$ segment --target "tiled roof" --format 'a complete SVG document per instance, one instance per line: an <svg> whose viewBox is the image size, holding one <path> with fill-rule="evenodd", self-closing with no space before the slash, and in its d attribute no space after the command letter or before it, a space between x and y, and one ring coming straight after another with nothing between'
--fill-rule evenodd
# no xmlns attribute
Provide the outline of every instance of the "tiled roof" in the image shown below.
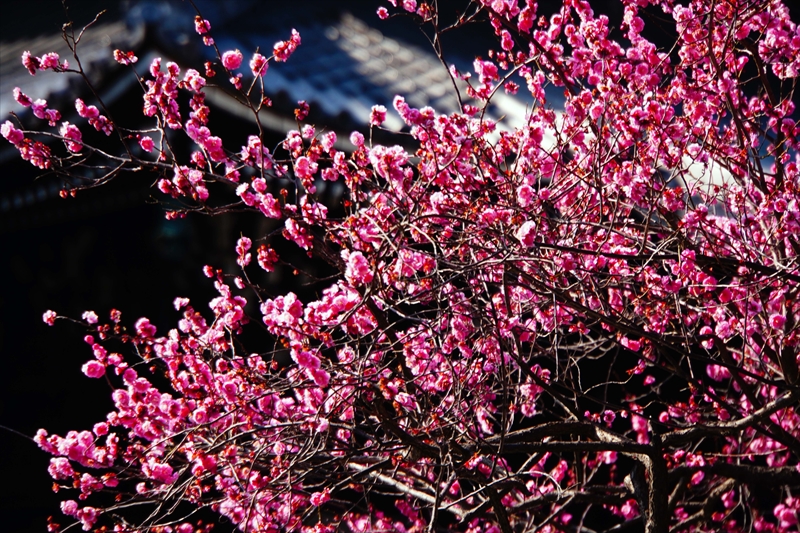
<svg viewBox="0 0 800 533"><path fill-rule="evenodd" d="M292 104L304 99L334 122L343 118L355 127L365 127L368 123L371 107L379 103L390 109L395 95L402 95L412 107L431 106L440 113L453 113L459 110L452 80L446 68L431 49L390 37L347 11L336 17L322 18L296 28L302 36L302 43L287 63L273 63L264 79L266 93L271 96L282 95ZM273 24L274 30L216 34L215 39L220 50L239 49L246 54L257 49L270 51L274 43L287 37L288 30ZM500 91L494 96L488 117L502 118L505 127L519 126L524 123L528 102L523 98L511 97ZM389 112L384 127L398 132L404 126L397 113ZM270 112L275 131L286 132L286 126L293 127L293 121L279 120ZM206 60L213 59L211 48L205 50ZM458 82L463 97L464 82ZM212 96L211 101L215 103L220 99Z"/></svg>
<svg viewBox="0 0 800 533"><path fill-rule="evenodd" d="M405 95L410 105L417 107L429 105L442 112L455 112L458 106L449 76L445 68L431 52L384 36L381 32L348 13L344 13L339 20L327 25L318 24L298 29L304 42L287 63L274 65L265 78L268 91L275 93L283 91L296 100L306 100L321 107L324 112L334 117L346 112L356 122L367 125L371 108L375 103L390 106L395 94ZM242 45L250 49L265 43L265 37L253 35ZM390 116L386 125L391 129L400 129L402 124L397 116ZM273 43L266 38L266 43Z"/></svg>
<svg viewBox="0 0 800 533"><path fill-rule="evenodd" d="M402 95L414 107L430 106L442 113L458 112L458 102L448 70L430 48L389 36L350 13L331 8L311 15L295 26L302 36L302 43L287 63L272 63L264 81L267 94L276 101L276 106L263 114L262 125L279 134L297 127L290 110L298 100L308 100L320 124L343 133L367 127L371 106L381 104L390 109L395 95ZM144 72L147 63L155 54L177 62L184 68L215 59L213 48L203 46L193 30L192 16L182 4L151 2L146 0L135 5L126 22L99 23L88 31L79 45L80 56L87 71L108 79L121 71L110 55L113 48L133 49L140 58L139 72ZM72 56L60 35L3 45L0 82L0 116L25 110L13 101L11 90L17 85L33 98L45 98L58 105L61 97L73 97L81 85L70 86L70 80L78 77L47 72L31 77L18 60L24 49L37 55L56 50L64 60ZM291 27L278 18L271 18L269 10L254 10L249 18L241 9L258 7L241 1L239 11L218 13L223 22L212 25L212 32L220 50L240 49L247 57L257 48L270 55L275 42L288 38ZM497 119L502 117L505 128L523 125L526 113L526 102L497 91L488 116ZM0 212L30 204L43 195L50 197L56 189L39 187L36 191L27 186L20 190L0 194ZM208 89L209 104L250 121L252 117L245 107L237 105L220 91ZM392 109L383 126L397 132L404 126ZM112 100L125 89L106 84L103 99ZM14 149L8 146L0 149L0 164L9 157L18 157ZM118 83L129 89L135 77L118 75ZM64 101L61 109L71 109L71 102ZM339 142L346 143L346 135L342 135Z"/></svg>

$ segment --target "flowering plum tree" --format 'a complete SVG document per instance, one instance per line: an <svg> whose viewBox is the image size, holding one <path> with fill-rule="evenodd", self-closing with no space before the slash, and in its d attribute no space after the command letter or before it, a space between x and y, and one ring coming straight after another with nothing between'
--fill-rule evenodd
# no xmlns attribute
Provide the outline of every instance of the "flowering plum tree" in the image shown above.
<svg viewBox="0 0 800 533"><path fill-rule="evenodd" d="M108 177L142 168L159 173L158 189L173 202L167 217L248 209L283 224L282 234L242 236L235 248L239 273L204 267L219 294L205 308L179 296L174 307L183 314L176 328L160 334L145 317L126 328L116 310L106 322L90 311L81 317L93 355L83 373L113 383L113 411L93 428L60 436L41 430L34 439L52 458L49 472L66 496L60 510L85 530L187 532L237 528L245 532L492 531L797 532L800 515L800 352L800 157L792 94L800 66L800 32L779 0L625 0L620 42L611 38L608 19L579 0L569 0L548 20L537 15L536 2L473 0L452 26L443 27L434 3L390 0L377 14L407 13L437 34L480 20L492 25L500 46L475 63L472 75L450 68L462 112L447 115L393 101L417 150L378 145L354 131L350 153L335 148L336 135L305 123L307 105L296 110L298 125L275 151L266 148L258 121L271 61L286 61L302 40L295 31L268 56L217 50L218 64L207 64L205 73L154 60L145 79L144 113L153 123L148 131L131 131L80 99L75 106L85 123L69 124L43 101L16 91L17 101L54 128L43 133L64 143L65 150L33 139L17 122L5 121L1 133L31 164L60 173L77 172L84 157L105 162ZM273 295L252 281L255 271L286 267L273 243L285 238L338 273L305 302L293 292ZM243 147L230 146L209 129L204 87L211 82L228 87L233 98L253 112L254 133ZM484 111L500 91L528 91L533 99L523 127L503 130ZM659 49L644 36L644 9L672 25L676 41L671 49ZM91 127L119 137L125 156L102 153L83 141L82 132ZM83 72L52 56L23 55L30 74ZM315 192L318 179L345 183L343 206L326 206ZM240 336L246 328L265 328L273 344L243 346ZM186 161L173 149L171 129L189 137L197 149ZM547 85L565 93L563 114L547 104ZM214 46L212 24L198 16L195 27L207 45ZM388 110L375 106L370 127L380 128ZM116 51L118 62L136 67L133 53ZM245 313L248 298L259 303L258 317ZM189 113L178 104L181 94L190 96ZM49 310L43 317L51 326L58 316Z"/></svg>

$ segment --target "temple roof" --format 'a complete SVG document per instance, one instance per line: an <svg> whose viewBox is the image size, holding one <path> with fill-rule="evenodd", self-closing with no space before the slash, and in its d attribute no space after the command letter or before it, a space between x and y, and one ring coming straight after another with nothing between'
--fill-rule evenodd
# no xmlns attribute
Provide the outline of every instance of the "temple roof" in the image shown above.
<svg viewBox="0 0 800 533"><path fill-rule="evenodd" d="M260 122L277 136L297 127L292 112L298 100L307 100L312 110L309 120L338 132L342 144L353 129L367 130L371 107L379 103L390 109L384 128L398 132L405 126L391 107L395 95L403 95L412 107L430 106L442 113L458 112L459 106L448 69L423 36L415 27L382 22L375 16L375 3L354 1L346 4L300 0L309 10L270 7L251 0L232 2L196 2L204 16L213 22L211 32L220 51L240 49L245 56L242 72L249 77L246 64L255 49L271 56L273 44L288 38L293 27L301 33L302 43L287 63L272 62L264 78L265 92L276 105L261 112ZM143 0L133 4L118 21L105 14L82 36L77 51L99 97L110 107L126 92L139 90L136 77L112 59L112 49L133 50L140 59L135 69L142 76L154 56L178 63L184 69L192 67L202 71L202 62L217 59L215 48L204 46L193 28L194 10L186 3ZM32 129L47 127L14 101L11 90L17 86L34 99L43 98L63 112L63 119L80 124L81 120L74 111L74 97L81 97L89 104L99 103L78 75L44 72L31 76L19 61L25 49L38 56L53 50L76 66L71 52L60 33L3 42L0 69L0 122L13 111ZM0 183L0 217L30 207L59 193L53 178L35 183L22 177ZM502 127L509 128L524 123L528 101L497 91L487 117L503 121ZM212 109L221 110L248 122L253 120L249 108L237 104L224 93L231 86L217 75L218 90L207 86L207 100ZM475 48L484 44L479 39L474 42L455 42L458 53L447 57L447 62L467 70ZM18 158L18 153L5 142L0 148L0 166ZM463 98L464 82L457 82ZM225 131L214 132L225 139Z"/></svg>

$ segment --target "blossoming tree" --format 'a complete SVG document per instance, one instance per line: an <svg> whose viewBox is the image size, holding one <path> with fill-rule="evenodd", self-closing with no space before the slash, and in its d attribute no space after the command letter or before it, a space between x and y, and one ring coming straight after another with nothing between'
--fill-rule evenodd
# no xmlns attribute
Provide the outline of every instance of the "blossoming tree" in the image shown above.
<svg viewBox="0 0 800 533"><path fill-rule="evenodd" d="M42 429L34 440L50 455L55 488L65 492L61 512L86 530L189 532L236 528L242 531L495 531L797 532L800 509L800 357L800 156L792 95L800 64L800 32L779 0L624 0L623 42L611 40L608 20L580 0L569 0L548 20L538 16L535 1L473 0L452 27L479 21L491 24L500 44L468 74L450 68L462 112L446 115L393 101L417 149L376 145L355 131L350 153L335 149L336 136L304 123L308 107L297 109L298 126L275 151L265 148L258 121L271 61L286 61L302 40L298 33L275 45L272 56L216 50L218 61L201 72L154 60L146 77L143 112L152 121L149 131L130 131L82 100L75 101L81 123L61 122L59 111L17 89L16 100L44 122L41 130L66 146L47 145L9 119L1 134L38 168L77 173L82 156L107 163L108 177L139 168L157 172L160 192L178 201L167 217L235 210L257 212L284 225L283 234L242 236L235 249L239 273L204 267L219 294L206 307L179 297L174 305L183 315L176 328L160 334L145 317L126 327L115 310L106 321L89 311L81 317L93 355L82 368L87 377L109 379L115 408L92 429L52 436ZM338 273L305 302L292 292L272 296L252 281L254 272L285 266L272 241L285 238ZM203 87L212 82L228 86L239 103L253 111L253 133L245 147L231 146L209 129ZM520 90L534 98L523 127L503 131L483 112L497 92ZM432 3L403 0L377 10L381 19L397 12L415 17L437 36L445 30ZM644 8L674 25L675 47L661 50L644 37ZM54 55L23 55L30 74L81 72ZM113 156L83 142L82 132L91 127L120 138L125 156ZM342 181L348 190L342 206L325 206L316 192L316 180ZM188 136L197 148L188 160L172 149L170 129ZM246 327L267 330L271 345L243 346L239 336ZM564 92L563 114L547 103L547 85ZM213 48L212 24L198 16L196 31ZM380 128L388 110L375 106L370 127ZM115 59L136 68L134 54L117 50ZM247 299L259 302L259 316L245 314ZM177 103L182 92L191 97L189 111Z"/></svg>

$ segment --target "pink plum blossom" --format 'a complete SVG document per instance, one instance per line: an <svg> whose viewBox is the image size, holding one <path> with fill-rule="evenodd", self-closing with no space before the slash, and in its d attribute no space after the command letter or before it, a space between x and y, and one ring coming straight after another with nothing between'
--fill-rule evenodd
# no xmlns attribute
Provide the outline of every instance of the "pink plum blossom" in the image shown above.
<svg viewBox="0 0 800 533"><path fill-rule="evenodd" d="M82 372L88 377L93 378L99 378L105 376L105 366L98 361L92 360L84 364L82 368Z"/></svg>
<svg viewBox="0 0 800 533"><path fill-rule="evenodd" d="M310 500L311 505L318 507L330 500L330 492L328 488L326 488L321 492L316 492L311 495Z"/></svg>
<svg viewBox="0 0 800 533"><path fill-rule="evenodd" d="M264 76L266 73L269 65L267 59L262 55L258 53L255 53L249 63L250 69L254 76Z"/></svg>
<svg viewBox="0 0 800 533"><path fill-rule="evenodd" d="M273 51L276 61L281 62L287 61L292 54L301 43L301 38L299 33L295 29L291 29L291 38L287 41L281 41L275 44Z"/></svg>
<svg viewBox="0 0 800 533"><path fill-rule="evenodd" d="M252 247L252 242L249 238L245 237L241 237L237 242L236 249L238 256L237 262L239 266L243 268L249 264L251 259L251 254L247 252Z"/></svg>
<svg viewBox="0 0 800 533"><path fill-rule="evenodd" d="M39 59L31 55L30 51L25 51L22 55L22 63L28 70L31 75L35 75L36 71L41 68L41 63Z"/></svg>
<svg viewBox="0 0 800 533"><path fill-rule="evenodd" d="M387 110L384 106L380 105L376 105L372 107L370 115L370 124L373 126L380 126L386 119L386 114Z"/></svg>
<svg viewBox="0 0 800 533"><path fill-rule="evenodd" d="M197 15L194 20L195 30L199 35L203 35L209 32L211 28L211 25L209 21Z"/></svg>
<svg viewBox="0 0 800 533"><path fill-rule="evenodd" d="M238 50L228 51L224 52L222 56L222 62L226 69L231 70L235 70L239 68L243 60L243 56L241 52L237 49Z"/></svg>
<svg viewBox="0 0 800 533"><path fill-rule="evenodd" d="M63 138L68 150L75 153L80 152L83 147L82 140L82 135L80 131L76 126L65 121L59 129L59 133Z"/></svg>
<svg viewBox="0 0 800 533"><path fill-rule="evenodd" d="M57 314L53 311L51 310L47 310L43 315L43 320L46 324L50 326L54 325Z"/></svg>
<svg viewBox="0 0 800 533"><path fill-rule="evenodd" d="M115 49L113 53L114 60L123 65L130 65L136 63L138 59L131 50L126 52L116 49Z"/></svg>
<svg viewBox="0 0 800 533"><path fill-rule="evenodd" d="M0 127L0 134L7 140L11 143L15 145L21 144L24 139L24 135L23 132L15 127L11 121L5 121Z"/></svg>
<svg viewBox="0 0 800 533"><path fill-rule="evenodd" d="M17 89L13 97L27 112L0 125L0 132L25 161L64 176L78 194L86 182L77 151L93 155L86 165L148 174L168 204L167 218L244 212L242 231L203 272L212 295L206 304L175 297L175 325L158 328L146 317L130 322L113 309L106 324L89 310L75 324L90 352L81 372L111 385L112 408L94 424L62 435L39 430L32 440L52 458L47 469L63 498L62 512L85 529L203 532L216 520L243 531L402 533L440 527L463 533L540 530L547 532L626 529L789 533L797 530L800 416L796 413L800 311L797 235L800 231L798 129L789 79L800 70L800 37L783 2L763 2L755 8L709 0L622 2L619 22L594 11L588 2L571 0L555 11L515 0L480 0L455 17L441 3L389 0L379 19L395 14L424 23L444 49L438 31L466 32L479 23L497 39L473 64L473 75L448 68L456 87L441 99L412 91L391 101L403 126L398 135L377 129L387 120L387 107L376 105L348 143L336 144L345 123L325 124L326 102L311 116L309 100L297 102L292 130L276 142L263 114L278 89L261 80L271 60L285 62L301 43L299 32L273 46L273 58L252 52L247 78L240 50L221 53L225 76L217 78L209 60L202 72L154 58L143 78L142 125L116 123L102 105L76 100L77 124L62 121L57 133L30 116L56 125L60 110ZM215 119L217 96L207 89L227 78L256 123L230 139ZM320 39L356 57L359 38L392 44L347 18ZM67 69L54 53L37 58L26 51L22 63L29 72ZM123 143L114 151L94 146L81 121ZM291 120L294 83L269 111ZM376 43L388 80L407 49L384 54ZM667 46L650 41L652 16L673 38ZM198 14L194 29L211 46L210 24ZM131 52L113 53L124 64L136 61ZM57 313L47 310L42 320L53 326ZM147 523L133 523L146 504ZM28 119L44 132L21 129Z"/></svg>
<svg viewBox="0 0 800 533"><path fill-rule="evenodd" d="M345 274L346 279L356 286L368 284L372 281L373 275L368 262L364 255L360 252L342 253L347 262L347 268Z"/></svg>
<svg viewBox="0 0 800 533"><path fill-rule="evenodd" d="M154 148L154 142L152 138L148 136L144 136L139 139L139 144L142 149L146 152L151 152Z"/></svg>

